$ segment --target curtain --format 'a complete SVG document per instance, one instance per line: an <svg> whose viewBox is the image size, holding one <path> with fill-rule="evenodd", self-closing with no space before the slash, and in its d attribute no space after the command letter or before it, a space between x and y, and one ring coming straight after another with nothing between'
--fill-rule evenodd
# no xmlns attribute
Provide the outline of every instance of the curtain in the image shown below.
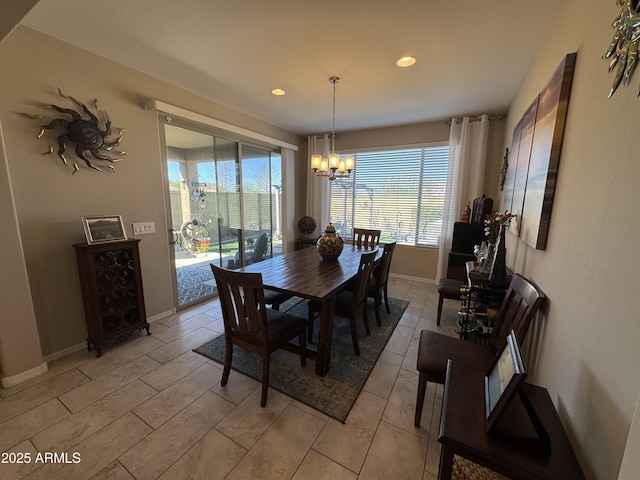
<svg viewBox="0 0 640 480"><path fill-rule="evenodd" d="M329 180L324 177L316 177L310 167L311 163L311 155L315 154L319 154L328 159L330 144L328 133L322 136L312 135L308 137L308 158L306 163L307 173L306 214L312 217L316 220L317 228L313 235L319 236L330 221L329 207L330 203L329 190Z"/></svg>
<svg viewBox="0 0 640 480"><path fill-rule="evenodd" d="M293 250L294 240L298 237L297 222L297 218L294 222L295 202L295 197L294 193L295 189L294 181L295 177L295 167L294 163L295 157L295 153L292 149L281 147L282 181L281 216L283 243L283 253L288 253Z"/></svg>
<svg viewBox="0 0 640 480"><path fill-rule="evenodd" d="M459 221L466 204L483 195L489 127L489 119L487 114L477 118L464 117L463 119L452 119L451 124L449 142L449 159L442 227L436 276L436 284L441 278L446 277L448 257L452 241L453 223Z"/></svg>

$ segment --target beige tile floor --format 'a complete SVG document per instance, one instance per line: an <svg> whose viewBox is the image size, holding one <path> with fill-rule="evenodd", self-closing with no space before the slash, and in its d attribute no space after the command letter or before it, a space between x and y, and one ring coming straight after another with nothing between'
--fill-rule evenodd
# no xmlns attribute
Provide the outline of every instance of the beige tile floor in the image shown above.
<svg viewBox="0 0 640 480"><path fill-rule="evenodd" d="M442 398L442 388L429 383L421 427L415 429L413 421L418 376L415 367L419 334L421 329L436 329L437 293L435 285L391 278L389 295L411 301L344 425L270 388L267 408L260 408L260 383L234 372L225 388L220 386L222 366L190 351L223 331L219 301L213 300L152 324L152 336L142 335L121 345L103 348L103 356L97 360L94 352L83 351L51 363L47 374L0 392L0 479L188 479L291 479L295 480L414 479L432 480L437 477L440 447L436 439ZM457 304L446 300L441 330L453 335Z"/></svg>

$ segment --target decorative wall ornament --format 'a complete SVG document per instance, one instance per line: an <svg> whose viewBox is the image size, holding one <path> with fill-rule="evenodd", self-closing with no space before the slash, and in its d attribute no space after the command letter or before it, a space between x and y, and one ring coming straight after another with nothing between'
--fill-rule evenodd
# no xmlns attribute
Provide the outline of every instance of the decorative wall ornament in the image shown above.
<svg viewBox="0 0 640 480"><path fill-rule="evenodd" d="M503 164L500 173L500 191L503 191L507 172L508 170L508 164L509 150L507 147L506 150L505 155L503 159Z"/></svg>
<svg viewBox="0 0 640 480"><path fill-rule="evenodd" d="M41 105L41 107L51 109L63 114L67 115L71 118L56 118L41 127L36 138L41 138L47 130L62 129L63 133L57 136L58 149L57 154L63 161L65 165L69 165L65 153L69 142L75 145L75 154L86 163L87 167L99 171L103 171L93 164L88 156L89 152L95 159L112 163L118 163L122 158L113 158L101 152L109 152L120 145L124 129L118 129L118 138L114 140L107 139L112 135L111 121L106 111L102 110L98 105L97 99L93 99L93 105L100 115L100 119L84 104L72 97L64 94L58 89L58 95L64 99L69 100L82 109L82 113L73 109L60 107L53 104ZM29 118L34 119L42 119L42 115L23 114ZM54 146L49 144L49 149L42 155L54 154ZM77 163L73 163L74 175L79 169ZM106 164L111 171L115 171L114 165ZM118 155L122 157L127 153L119 150ZM88 118L84 119L83 114Z"/></svg>
<svg viewBox="0 0 640 480"><path fill-rule="evenodd" d="M611 58L609 66L609 73L617 67L616 72L612 86L608 96L610 98L620 84L627 85L632 74L636 66L638 58L638 50L640 38L640 23L639 0L616 0L617 5L622 7L620 14L613 20L612 27L615 31L608 49L602 58L606 59ZM637 94L640 95L640 88Z"/></svg>

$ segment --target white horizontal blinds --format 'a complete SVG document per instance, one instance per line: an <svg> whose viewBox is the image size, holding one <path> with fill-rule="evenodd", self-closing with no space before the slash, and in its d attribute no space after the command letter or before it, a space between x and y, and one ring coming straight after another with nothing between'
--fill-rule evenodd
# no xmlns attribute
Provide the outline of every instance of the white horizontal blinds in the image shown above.
<svg viewBox="0 0 640 480"><path fill-rule="evenodd" d="M437 246L440 235L447 174L448 146L430 147L355 153L356 163L355 171L349 179L338 179L331 183L331 221L342 235L352 236L354 227L381 229L381 242L396 241L400 244Z"/></svg>

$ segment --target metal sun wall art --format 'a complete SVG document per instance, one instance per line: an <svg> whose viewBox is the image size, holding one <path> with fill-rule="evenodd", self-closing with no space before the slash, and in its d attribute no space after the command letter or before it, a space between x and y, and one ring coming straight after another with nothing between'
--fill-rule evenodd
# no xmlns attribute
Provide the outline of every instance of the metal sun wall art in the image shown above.
<svg viewBox="0 0 640 480"><path fill-rule="evenodd" d="M611 58L609 66L609 72L611 72L617 67L613 83L608 96L610 98L620 84L627 85L636 66L638 58L638 51L640 39L640 4L639 0L616 0L617 5L622 7L620 14L613 20L612 27L615 31L608 49L602 58L607 59ZM640 88L638 94L640 97Z"/></svg>
<svg viewBox="0 0 640 480"><path fill-rule="evenodd" d="M98 105L97 99L93 99L93 105L100 115L100 119L93 113L89 109L86 105L72 97L64 94L58 89L58 94L61 98L69 100L82 109L82 113L73 109L60 107L52 104L41 105L41 107L51 109L63 114L68 115L71 119L57 118L40 127L37 138L41 138L47 130L63 129L63 133L57 136L58 149L57 154L67 166L68 162L65 153L69 142L75 145L75 154L86 163L87 167L99 171L103 170L93 164L88 156L89 152L94 159L109 162L106 166L113 172L116 168L110 164L120 162L123 158L113 158L101 152L109 152L120 145L124 129L117 129L119 137L111 142L108 138L112 135L111 121L106 111L102 110ZM34 119L42 119L42 115L23 114L29 118ZM54 145L49 145L49 149L43 155L54 154ZM74 162L72 175L79 170L78 164ZM126 152L118 151L119 157L126 156ZM87 118L83 118L83 113Z"/></svg>

